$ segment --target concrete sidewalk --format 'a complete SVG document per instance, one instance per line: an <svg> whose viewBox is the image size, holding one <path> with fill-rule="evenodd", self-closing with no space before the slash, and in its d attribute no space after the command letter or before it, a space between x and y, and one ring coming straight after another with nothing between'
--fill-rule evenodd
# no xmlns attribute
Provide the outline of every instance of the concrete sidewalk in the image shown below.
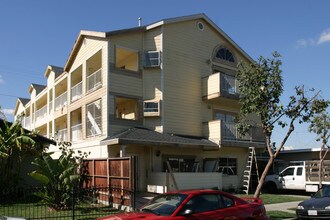
<svg viewBox="0 0 330 220"><path fill-rule="evenodd" d="M293 202L279 203L273 204L269 204L265 205L266 211L287 211L285 212L295 213L295 211L291 209L295 209L301 201L295 201Z"/></svg>

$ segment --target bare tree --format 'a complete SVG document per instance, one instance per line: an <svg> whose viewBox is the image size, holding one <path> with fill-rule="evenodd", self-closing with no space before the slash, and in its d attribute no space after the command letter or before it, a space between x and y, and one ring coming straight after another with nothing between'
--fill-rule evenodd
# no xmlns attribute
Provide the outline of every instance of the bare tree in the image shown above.
<svg viewBox="0 0 330 220"><path fill-rule="evenodd" d="M285 106L281 104L280 99L283 92L283 82L280 55L274 51L272 59L260 57L257 62L251 63L241 62L238 66L237 78L239 86L241 107L240 112L236 119L237 121L238 131L242 134L246 133L250 127L251 122L246 119L251 114L256 114L261 121L253 123L259 123L265 136L266 148L269 155L269 160L260 178L254 197L259 197L266 176L275 159L283 148L290 135L294 131L296 122L300 123L307 122L310 118L326 109L329 103L320 97L319 92L311 91L314 93L310 98L302 85L295 88L295 94L290 96L288 104ZM273 152L271 138L275 126L279 126L284 129L286 129L286 133L278 147Z"/></svg>
<svg viewBox="0 0 330 220"><path fill-rule="evenodd" d="M319 176L319 188L323 187L322 186L322 173L323 163L329 149L328 140L329 142L330 132L330 115L326 112L325 111L321 113L314 116L309 127L309 131L314 132L317 136L316 140L318 141L322 141L322 143L319 155L319 168L318 172Z"/></svg>

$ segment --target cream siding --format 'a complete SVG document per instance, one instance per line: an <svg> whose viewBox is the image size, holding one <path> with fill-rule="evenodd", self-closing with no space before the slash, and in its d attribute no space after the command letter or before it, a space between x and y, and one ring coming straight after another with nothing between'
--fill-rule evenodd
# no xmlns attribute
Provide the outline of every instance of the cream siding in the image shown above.
<svg viewBox="0 0 330 220"><path fill-rule="evenodd" d="M142 96L142 80L141 78L129 76L118 73L111 73L110 76L110 84L109 91L112 92L122 94L138 96Z"/></svg>
<svg viewBox="0 0 330 220"><path fill-rule="evenodd" d="M210 61L212 57L213 51L218 45L228 45L228 42L217 32L210 26L204 22L204 31L200 31L197 27L197 20L190 21L172 24L164 26L164 56L163 54L164 78L164 131L167 132L181 134L202 136L202 123L213 114L209 112L213 105L202 101L202 77L212 74L212 65ZM235 56L241 59L241 54L235 50Z"/></svg>

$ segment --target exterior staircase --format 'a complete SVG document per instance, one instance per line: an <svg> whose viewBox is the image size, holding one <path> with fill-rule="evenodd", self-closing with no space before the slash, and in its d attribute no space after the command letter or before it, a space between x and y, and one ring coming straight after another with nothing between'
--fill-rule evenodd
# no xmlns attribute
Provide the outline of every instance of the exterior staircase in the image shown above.
<svg viewBox="0 0 330 220"><path fill-rule="evenodd" d="M243 192L247 194L248 194L250 189L250 185L252 182L253 175L254 176L256 176L255 179L256 177L258 182L259 180L259 174L258 169L256 156L255 149L254 147L249 147L249 152L247 160L246 167L243 173Z"/></svg>

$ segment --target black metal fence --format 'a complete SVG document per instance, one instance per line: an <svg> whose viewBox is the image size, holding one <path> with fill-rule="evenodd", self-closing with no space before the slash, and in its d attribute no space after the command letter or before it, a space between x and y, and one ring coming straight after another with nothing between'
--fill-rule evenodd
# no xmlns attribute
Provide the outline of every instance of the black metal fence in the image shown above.
<svg viewBox="0 0 330 220"><path fill-rule="evenodd" d="M129 199L130 205L125 208L135 209L135 192L128 189L103 187L81 188L77 188L73 190L71 195L72 203L71 207L67 207L60 210L53 209L41 198L37 195L44 189L37 187L29 188L20 188L8 190L0 193L0 220L2 216L17 217L27 219L60 219L58 220L67 219L82 219L86 220L113 214L121 211L123 204L126 204L124 200ZM118 196L114 200L114 195L120 195L120 194L125 195L121 197L122 201L118 203Z"/></svg>

